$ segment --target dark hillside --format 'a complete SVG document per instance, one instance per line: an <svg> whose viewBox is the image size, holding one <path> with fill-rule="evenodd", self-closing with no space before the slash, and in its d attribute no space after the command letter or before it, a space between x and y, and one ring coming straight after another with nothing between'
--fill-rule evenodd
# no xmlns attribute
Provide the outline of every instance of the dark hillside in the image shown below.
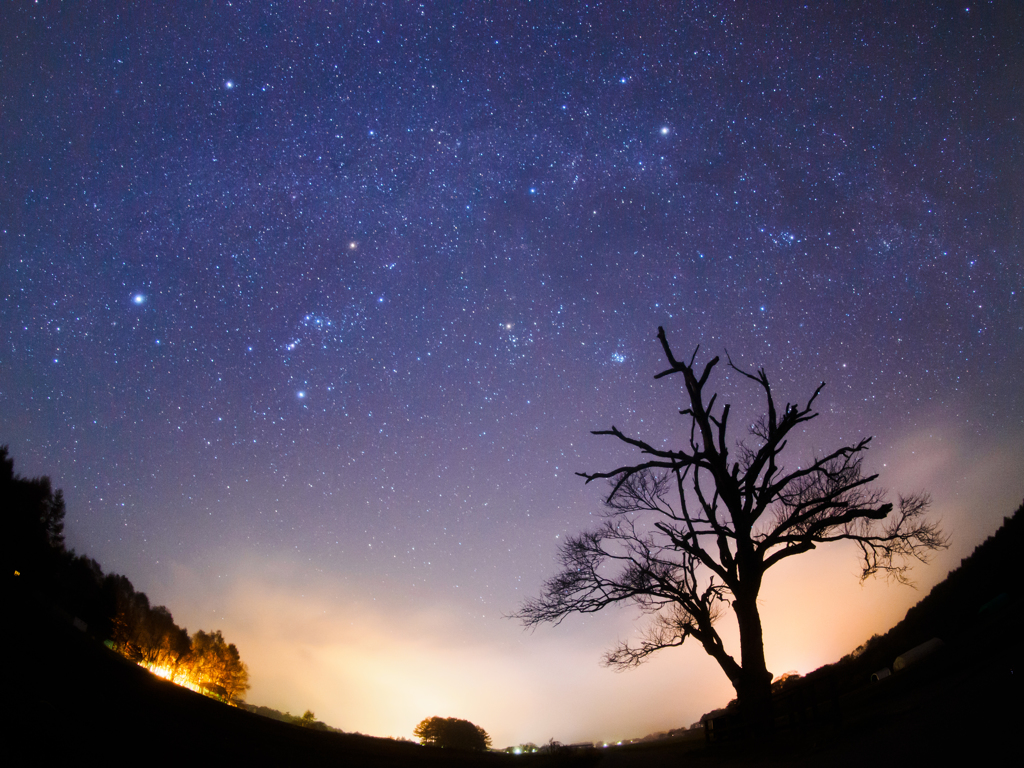
<svg viewBox="0 0 1024 768"><path fill-rule="evenodd" d="M1024 648L1024 573L1019 562L1024 545L1024 504L1003 525L909 611L904 619L882 636L873 637L852 655L783 686L775 700L780 739L829 744L833 750L846 742L840 762L858 754L865 741L914 764L928 756L943 763L951 751L995 755L1012 740L1023 712L1020 662ZM931 641L938 650L898 671L895 659Z"/></svg>
<svg viewBox="0 0 1024 768"><path fill-rule="evenodd" d="M862 652L787 685L775 701L779 726L772 744L729 741L708 746L696 736L601 750L562 750L546 755L518 756L433 749L406 742L313 730L270 719L213 700L157 678L72 627L69 617L51 608L15 580L9 581L5 603L13 655L4 687L12 744L30 746L33 763L131 754L133 762L164 764L195 759L214 762L296 765L333 764L348 766L585 766L735 766L745 765L860 766L864 764L943 765L954 755L993 760L1014 742L1022 708L1019 665L1022 649L1022 579L1016 564L1021 547L1023 507L883 637L872 639ZM936 635L946 641L942 651L877 683L868 682L871 672L891 665L895 656Z"/></svg>
<svg viewBox="0 0 1024 768"><path fill-rule="evenodd" d="M894 659L912 649L937 637L944 643L943 656L957 656L966 653L977 655L989 669L998 665L1003 675L1010 676L1020 648L1022 604L1024 600L1024 570L1021 566L1021 554L1024 550L1024 504L1011 517L1005 518L1002 526L982 543L906 614L905 618L883 635L871 638L854 655L809 674L806 679L834 677L840 689L863 686L875 671L892 670ZM968 665L974 664L973 657L961 660Z"/></svg>
<svg viewBox="0 0 1024 768"><path fill-rule="evenodd" d="M504 754L451 752L427 748L408 742L318 731L269 719L216 701L156 677L73 628L66 618L41 609L37 602L15 589L7 599L14 653L4 688L8 714L8 731L14 743L29 746L28 764L53 764L57 761L130 754L132 763L162 765L199 759L204 763L270 765L419 766L495 766L510 760Z"/></svg>

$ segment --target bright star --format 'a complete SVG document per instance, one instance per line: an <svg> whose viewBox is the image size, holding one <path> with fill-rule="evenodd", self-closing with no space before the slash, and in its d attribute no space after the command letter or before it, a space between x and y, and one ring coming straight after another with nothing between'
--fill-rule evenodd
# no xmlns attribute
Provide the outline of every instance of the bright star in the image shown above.
<svg viewBox="0 0 1024 768"><path fill-rule="evenodd" d="M234 88L234 84L232 80L227 80L224 85L225 88L229 90Z"/></svg>
<svg viewBox="0 0 1024 768"><path fill-rule="evenodd" d="M141 293L137 293L133 295L132 300L134 304L139 305L143 304L147 298Z"/></svg>
<svg viewBox="0 0 1024 768"><path fill-rule="evenodd" d="M670 131L670 128L666 126L663 126L660 130L661 135L665 136L669 135Z"/></svg>

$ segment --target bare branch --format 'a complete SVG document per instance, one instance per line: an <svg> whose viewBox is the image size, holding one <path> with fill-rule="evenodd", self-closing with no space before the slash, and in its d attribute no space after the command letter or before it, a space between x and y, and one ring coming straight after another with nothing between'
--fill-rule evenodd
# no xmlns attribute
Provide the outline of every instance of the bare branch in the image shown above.
<svg viewBox="0 0 1024 768"><path fill-rule="evenodd" d="M621 643L606 654L605 663L621 670L638 665L655 652L694 637L730 678L741 702L769 698L771 677L765 665L758 595L765 572L783 560L835 541L856 541L862 556L862 579L880 573L907 584L909 564L949 545L938 524L927 519L928 497L922 494L901 497L895 509L862 466L871 438L832 450L789 472L782 467L781 456L794 429L818 416L813 407L825 384L819 385L804 406L788 402L779 410L766 370L743 371L727 356L729 367L763 391L765 411L749 429L756 445L739 444L736 459L730 465L728 436L730 404L717 405L717 394L705 399L704 388L720 358L714 356L698 374L695 366L699 345L687 364L674 356L663 328L657 335L669 367L654 378L682 374L684 404L676 412L689 422L681 450L668 450L613 428L593 433L612 436L643 458L605 472L579 473L586 481L608 479L611 488L604 500L604 522L597 529L566 539L558 551L560 572L543 584L540 597L526 602L514 616L528 626L561 622L572 613L592 613L614 604L631 603L653 617L637 644ZM731 602L739 630L741 664L728 654L715 627L726 602Z"/></svg>

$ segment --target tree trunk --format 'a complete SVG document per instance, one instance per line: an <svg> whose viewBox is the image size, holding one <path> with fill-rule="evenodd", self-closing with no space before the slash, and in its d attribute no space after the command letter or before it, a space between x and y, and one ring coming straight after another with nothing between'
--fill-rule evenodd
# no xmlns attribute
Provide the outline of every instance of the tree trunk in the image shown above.
<svg viewBox="0 0 1024 768"><path fill-rule="evenodd" d="M742 599L737 597L732 604L739 627L741 651L741 671L735 683L740 714L746 732L755 737L767 735L773 729L773 718L771 694L772 675L767 669L764 655L762 627L755 599Z"/></svg>

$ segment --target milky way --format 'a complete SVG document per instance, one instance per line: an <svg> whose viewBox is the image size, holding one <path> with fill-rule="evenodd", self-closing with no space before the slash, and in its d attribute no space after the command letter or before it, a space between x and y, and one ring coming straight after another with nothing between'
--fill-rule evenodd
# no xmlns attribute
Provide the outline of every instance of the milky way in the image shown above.
<svg viewBox="0 0 1024 768"><path fill-rule="evenodd" d="M700 656L666 653L660 669L683 670L633 708L627 688L658 681L600 669L599 651L633 628L635 615L524 634L506 615L553 573L558 540L593 523L602 495L573 474L612 467L625 454L588 431L612 425L656 439L678 438L676 383L652 380L662 363L654 332L663 324L680 354L730 354L739 365L765 367L783 400L805 400L824 379L820 416L791 460L874 434L869 462L892 492L929 490L955 541L947 557L918 572L931 585L1021 502L1024 429L1024 231L1024 8L1010 0L974 4L622 3L188 4L4 4L0 20L0 432L22 474L50 474L67 495L69 544L128 576L191 629L223 627L253 668L252 701L316 714L342 729L405 736L428 714L474 718L503 743L621 737L686 724L730 695L724 676L704 695L686 670L715 675ZM876 602L815 664L847 652L921 596L888 586L857 587L855 558L843 551L836 577ZM474 679L416 681L428 659L448 659L457 647ZM722 373L722 393L753 415L757 393ZM371 637L403 639L385 662L351 650ZM608 700L606 710L566 712L557 696ZM487 687L509 677L522 685L502 704ZM770 665L794 666L782 638L769 647ZM399 657L419 660L392 682L381 668ZM284 622L296 633L272 642L269 627ZM381 690L394 691L390 704L366 705ZM316 684L343 680L345 695Z"/></svg>

